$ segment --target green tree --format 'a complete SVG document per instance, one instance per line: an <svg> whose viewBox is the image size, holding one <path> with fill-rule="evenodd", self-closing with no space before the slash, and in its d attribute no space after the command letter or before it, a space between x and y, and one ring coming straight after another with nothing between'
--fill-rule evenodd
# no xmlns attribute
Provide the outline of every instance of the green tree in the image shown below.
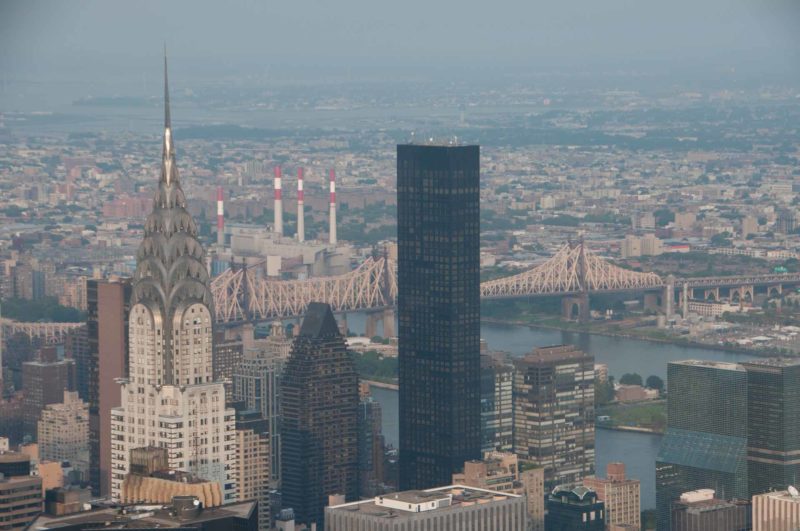
<svg viewBox="0 0 800 531"><path fill-rule="evenodd" d="M643 386L643 380L641 376L637 373L625 373L620 379L620 384L627 385L636 385Z"/></svg>
<svg viewBox="0 0 800 531"><path fill-rule="evenodd" d="M664 381L659 377L655 375L650 375L646 381L646 387L657 390L660 392L664 390Z"/></svg>

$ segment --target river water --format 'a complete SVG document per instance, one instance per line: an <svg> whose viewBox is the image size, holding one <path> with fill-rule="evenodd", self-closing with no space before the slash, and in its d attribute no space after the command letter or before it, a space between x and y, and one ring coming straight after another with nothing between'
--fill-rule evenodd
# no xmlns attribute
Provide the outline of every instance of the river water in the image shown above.
<svg viewBox="0 0 800 531"><path fill-rule="evenodd" d="M749 355L696 347L689 347L617 337L609 337L584 333L539 329L514 325L483 324L481 328L482 339L488 342L490 349L506 351L520 357L535 347L562 344L572 344L593 355L597 363L606 363L609 367L609 373L617 379L627 372L637 372L644 378L650 375L656 375L666 380L667 362L688 359L697 359L736 362L751 359ZM596 470L604 477L606 464L615 461L625 461L628 475L641 481L641 497L642 509L655 509L655 461L661 439L659 435L598 429L596 435ZM383 417L383 432L387 443L398 446L398 396L396 391L372 387L372 394L382 407ZM348 327L355 332L363 332L364 321L362 316L348 314Z"/></svg>

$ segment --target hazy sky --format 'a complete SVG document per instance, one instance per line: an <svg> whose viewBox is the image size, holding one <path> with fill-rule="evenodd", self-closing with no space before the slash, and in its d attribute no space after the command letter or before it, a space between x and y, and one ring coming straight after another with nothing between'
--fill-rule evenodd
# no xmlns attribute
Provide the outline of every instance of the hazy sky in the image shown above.
<svg viewBox="0 0 800 531"><path fill-rule="evenodd" d="M351 72L399 72L409 76L458 71L479 75L520 74L550 70L649 70L664 73L731 69L797 78L800 67L800 0L309 0L75 1L1 0L0 5L0 71L7 80L23 79L30 83L101 82L105 79L140 80L143 72L152 72L165 40L175 68L192 77L209 78L233 73L298 71L310 76L340 70Z"/></svg>

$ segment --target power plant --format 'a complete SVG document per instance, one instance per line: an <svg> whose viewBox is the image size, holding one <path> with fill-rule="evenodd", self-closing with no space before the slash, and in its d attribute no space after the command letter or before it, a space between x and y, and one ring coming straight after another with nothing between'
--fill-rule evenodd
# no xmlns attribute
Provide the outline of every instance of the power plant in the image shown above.
<svg viewBox="0 0 800 531"><path fill-rule="evenodd" d="M337 224L335 178L335 169L330 169L327 176L329 189L328 240L306 240L304 182L306 175L303 167L297 167L297 228L295 236L286 235L284 230L282 184L282 167L276 164L273 171L273 225L269 226L229 222L225 224L222 186L217 188L217 241L211 267L214 273L220 272L231 265L249 267L263 272L266 277L303 279L312 277L344 274L351 270L352 247L348 244L339 244L337 236Z"/></svg>

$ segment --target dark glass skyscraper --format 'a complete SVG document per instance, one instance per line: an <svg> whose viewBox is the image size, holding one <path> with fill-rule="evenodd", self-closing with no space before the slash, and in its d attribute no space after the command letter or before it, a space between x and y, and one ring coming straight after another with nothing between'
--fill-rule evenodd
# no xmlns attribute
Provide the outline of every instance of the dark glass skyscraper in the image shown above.
<svg viewBox="0 0 800 531"><path fill-rule="evenodd" d="M748 499L747 438L748 425L747 402L747 374L741 365L721 362L688 360L668 363L668 424L656 462L657 530L669 531L671 507L682 493L698 489L714 489L718 499L729 500L735 498Z"/></svg>
<svg viewBox="0 0 800 531"><path fill-rule="evenodd" d="M467 460L480 458L480 383L479 174L479 146L397 145L398 229L398 256L400 476L400 490L430 488L450 484L452 476Z"/></svg>
<svg viewBox="0 0 800 531"><path fill-rule="evenodd" d="M281 386L282 434L282 483L283 507L293 509L298 523L317 523L318 529L323 529L324 508L329 495L336 494L344 495L348 501L355 501L358 489L358 378L353 360L349 354L329 305L311 302L285 367Z"/></svg>
<svg viewBox="0 0 800 531"><path fill-rule="evenodd" d="M748 400L747 453L749 492L750 496L800 485L800 410L800 359L762 359L741 363L747 373L747 390Z"/></svg>

